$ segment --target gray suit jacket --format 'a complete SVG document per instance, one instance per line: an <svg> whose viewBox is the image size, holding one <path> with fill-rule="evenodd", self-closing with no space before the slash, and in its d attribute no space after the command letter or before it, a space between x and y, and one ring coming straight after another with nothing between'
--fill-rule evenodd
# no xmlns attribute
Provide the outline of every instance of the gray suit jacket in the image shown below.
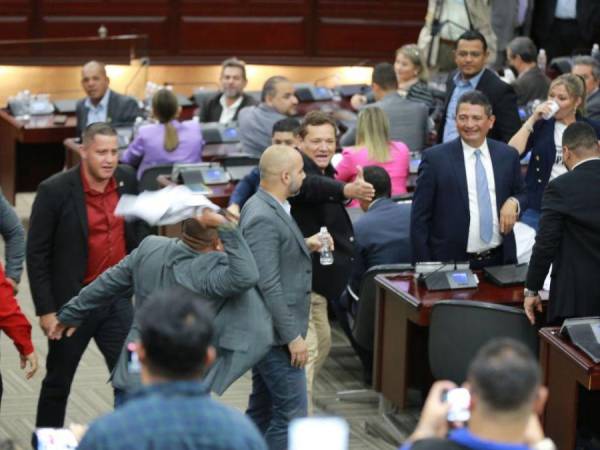
<svg viewBox="0 0 600 450"><path fill-rule="evenodd" d="M428 129L428 108L424 103L412 101L402 97L398 94L394 92L387 95L379 101L365 107L380 107L386 114L390 122L390 139L394 141L400 141L406 144L411 151L420 151L425 148ZM356 127L351 127L340 139L340 146L354 146L356 143Z"/></svg>
<svg viewBox="0 0 600 450"><path fill-rule="evenodd" d="M61 322L69 325L78 326L93 309L103 305L118 293L130 293L134 290L136 307L140 307L153 292L179 285L210 301L216 313L215 322L215 341L218 357L205 379L213 391L220 394L264 356L272 344L273 336L270 316L257 289L258 272L251 252L238 229L229 230L221 229L219 235L224 245L226 253L218 252L199 253L180 240L154 236L144 239L138 248L118 264L104 273L61 308L58 317ZM130 390L140 385L139 374L129 373L127 344L139 340L139 328L135 319L112 377L113 387Z"/></svg>
<svg viewBox="0 0 600 450"><path fill-rule="evenodd" d="M600 121L600 88L591 95L586 99L586 117L596 121Z"/></svg>
<svg viewBox="0 0 600 450"><path fill-rule="evenodd" d="M110 94L108 103L107 122L114 126L127 126L132 125L137 117L143 115L139 107L138 102L135 98L120 94L110 89ZM76 105L77 131L77 136L81 136L87 125L88 110L85 106L85 98L79 100Z"/></svg>
<svg viewBox="0 0 600 450"><path fill-rule="evenodd" d="M272 315L275 332L275 345L286 345L300 335L305 337L307 332L312 278L312 261L302 233L291 216L283 208L274 197L261 188L247 201L241 212L240 224L244 236L254 255L260 275L258 285L266 304Z"/></svg>
<svg viewBox="0 0 600 450"><path fill-rule="evenodd" d="M260 157L266 148L271 145L272 128L275 123L287 117L264 103L257 104L259 105L245 107L238 112L238 125L239 137L243 152L253 156Z"/></svg>

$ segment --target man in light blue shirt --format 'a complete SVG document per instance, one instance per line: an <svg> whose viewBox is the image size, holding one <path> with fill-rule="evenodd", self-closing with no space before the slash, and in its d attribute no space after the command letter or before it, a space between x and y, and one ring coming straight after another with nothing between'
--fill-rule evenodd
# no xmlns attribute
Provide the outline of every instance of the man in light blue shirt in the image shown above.
<svg viewBox="0 0 600 450"><path fill-rule="evenodd" d="M110 95L110 90L106 90L105 94L97 104L93 104L89 96L85 100L84 105L88 111L88 117L86 126L94 123L101 122L106 122L107 117L108 103Z"/></svg>
<svg viewBox="0 0 600 450"><path fill-rule="evenodd" d="M466 78L462 72L458 71L454 75L453 79L455 86L454 90L448 104L448 108L446 113L443 142L447 142L457 138L458 136L458 132L456 126L456 108L459 98L465 93L472 90L476 90L478 84L483 74L483 67L476 75L471 78Z"/></svg>

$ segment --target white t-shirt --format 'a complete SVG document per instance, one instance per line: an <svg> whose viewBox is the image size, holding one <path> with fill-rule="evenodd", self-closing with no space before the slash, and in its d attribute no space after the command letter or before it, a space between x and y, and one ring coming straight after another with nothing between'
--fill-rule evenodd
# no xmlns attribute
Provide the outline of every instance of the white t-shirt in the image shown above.
<svg viewBox="0 0 600 450"><path fill-rule="evenodd" d="M554 141L556 149L556 155L555 159L550 176L550 181L557 177L567 172L567 168L564 166L563 161L562 140L563 134L566 128L566 125L557 121L556 120L554 130Z"/></svg>

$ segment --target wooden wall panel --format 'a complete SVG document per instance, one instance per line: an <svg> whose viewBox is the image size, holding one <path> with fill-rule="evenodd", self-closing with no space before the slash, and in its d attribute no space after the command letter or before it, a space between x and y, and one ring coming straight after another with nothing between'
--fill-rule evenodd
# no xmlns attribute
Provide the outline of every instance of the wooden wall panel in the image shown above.
<svg viewBox="0 0 600 450"><path fill-rule="evenodd" d="M0 0L0 40L89 37L97 36L98 28L103 24L108 30L109 35L126 34L146 34L150 37L148 53L153 59L153 64L213 63L233 54L242 56L250 63L309 64L346 64L359 60L367 63L389 58L395 48L404 43L415 41L424 18L426 7L426 0ZM81 52L70 44L38 45L22 54L29 54L31 61L22 58L13 60L19 64L41 64L72 63ZM95 54L120 57L123 50L111 45L102 49L94 50ZM12 53L0 44L0 62L10 65Z"/></svg>
<svg viewBox="0 0 600 450"><path fill-rule="evenodd" d="M300 17L248 17L229 17L225 18L213 17L188 17L182 18L179 46L181 53L225 55L229 54L244 55L302 55L304 51L304 19Z"/></svg>

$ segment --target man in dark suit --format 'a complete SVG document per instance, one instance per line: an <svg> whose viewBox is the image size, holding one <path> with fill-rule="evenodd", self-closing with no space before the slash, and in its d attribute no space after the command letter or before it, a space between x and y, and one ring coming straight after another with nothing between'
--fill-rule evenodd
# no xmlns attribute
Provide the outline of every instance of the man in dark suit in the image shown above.
<svg viewBox="0 0 600 450"><path fill-rule="evenodd" d="M493 113L496 119L493 130L491 129L489 137L506 143L517 132L521 125L518 112L516 96L513 88L504 82L493 72L485 67L486 62L489 52L485 38L481 33L471 30L462 34L457 42L455 52L455 60L458 70L449 76L446 87L446 100L438 138L440 142L446 143L455 139L458 135L456 124L456 108L458 100L464 93L473 90L477 90L485 94L491 104Z"/></svg>
<svg viewBox="0 0 600 450"><path fill-rule="evenodd" d="M532 35L539 47L546 50L548 61L555 57L562 56L571 56L574 52L580 53L591 48L593 44L600 41L600 3L596 0L536 0L534 8Z"/></svg>
<svg viewBox="0 0 600 450"><path fill-rule="evenodd" d="M308 349L305 341L308 324L312 273L310 252L321 249L321 242L317 234L305 239L291 216L288 199L298 193L305 177L301 155L293 147L281 146L271 146L264 151L259 162L261 181L259 190L246 203L241 211L240 224L243 234L254 256L259 272L258 287L271 314L275 333L275 342L267 354L253 369L251 393L247 412L264 435L271 450L287 450L287 431L289 423L293 418L307 416L306 379L304 369L308 356Z"/></svg>
<svg viewBox="0 0 600 450"><path fill-rule="evenodd" d="M344 203L348 198L362 198L369 201L374 193L372 186L363 180L361 171L354 182L346 184L333 179L335 170L331 164L336 145L336 124L327 114L320 111L313 111L307 114L298 131L305 172L307 176L298 195L290 199L292 206L291 213L305 237L318 233L321 227L325 226L334 239L335 247L333 252L334 260L331 265L321 265L319 255L314 254L312 261L313 272L310 315L306 342L309 350L309 357L306 368L309 408L310 413L312 409L312 388L315 377L324 363L329 353L331 345L331 333L328 315L328 303L337 300L346 286L352 265L354 239L351 221L346 211Z"/></svg>
<svg viewBox="0 0 600 450"><path fill-rule="evenodd" d="M221 66L221 72L219 80L221 91L207 100L204 104L200 105L200 109L199 116L200 122L219 122L225 124L236 121L239 111L244 107L258 104L258 101L253 97L243 92L247 84L245 63L237 58L231 58L224 60Z"/></svg>
<svg viewBox="0 0 600 450"><path fill-rule="evenodd" d="M97 123L88 127L84 133L81 154L81 164L68 171L54 175L40 184L32 209L27 244L27 266L33 300L42 330L47 335L57 323L56 313L60 307L78 293L82 287L90 283L107 268L117 263L142 240L144 227L140 222L127 222L113 214L120 195L138 193L135 174L117 167L118 161L117 133L106 123ZM94 338L107 363L108 368L112 371L131 324L132 306L129 300L117 300L100 309L86 320L69 340L48 341L47 374L43 381L39 399L36 423L36 427L62 427L71 383L80 359L90 340Z"/></svg>
<svg viewBox="0 0 600 450"><path fill-rule="evenodd" d="M531 38L520 36L512 40L508 45L506 52L509 65L517 71L518 77L512 84L517 96L517 106L525 106L535 100L546 100L550 83L550 79L545 74L537 65L537 49Z"/></svg>
<svg viewBox="0 0 600 450"><path fill-rule="evenodd" d="M137 100L132 97L119 94L109 88L110 80L107 75L105 65L97 61L91 61L83 65L81 83L87 97L78 101L76 107L77 129L77 136L81 136L87 125L98 122L105 122L115 126L127 126L132 125L137 117L142 115Z"/></svg>
<svg viewBox="0 0 600 450"><path fill-rule="evenodd" d="M359 200L360 206L365 213L354 224L355 247L354 260L349 286L356 299L358 299L360 284L363 275L371 267L382 264L411 263L410 224L410 217L411 203L409 202L399 204L391 199L391 180L386 170L378 166L368 166L363 169L364 181L371 184L375 190L375 195L371 201Z"/></svg>
<svg viewBox="0 0 600 450"><path fill-rule="evenodd" d="M591 56L583 55L574 58L573 65L571 73L581 76L585 80L586 92L585 114L587 118L597 121L600 121L600 64L597 59Z"/></svg>
<svg viewBox="0 0 600 450"><path fill-rule="evenodd" d="M415 262L428 261L469 261L473 269L487 266L516 263L516 250L515 239L512 229L520 211L526 208L526 196L520 170L519 154L516 150L500 142L487 138L488 132L494 124L491 105L485 95L478 91L471 91L463 95L458 101L456 124L460 137L448 143L439 145L425 151L420 166L411 214L412 257Z"/></svg>
<svg viewBox="0 0 600 450"><path fill-rule="evenodd" d="M559 325L565 318L600 315L600 230L600 192L596 188L600 182L600 153L596 133L590 125L583 122L576 122L568 126L563 135L563 162L570 171L549 182L543 197L540 225L529 266L526 284L524 307L531 322L535 322L535 310L541 311L541 303L538 292L542 287L551 264L552 268L548 315L549 324Z"/></svg>

